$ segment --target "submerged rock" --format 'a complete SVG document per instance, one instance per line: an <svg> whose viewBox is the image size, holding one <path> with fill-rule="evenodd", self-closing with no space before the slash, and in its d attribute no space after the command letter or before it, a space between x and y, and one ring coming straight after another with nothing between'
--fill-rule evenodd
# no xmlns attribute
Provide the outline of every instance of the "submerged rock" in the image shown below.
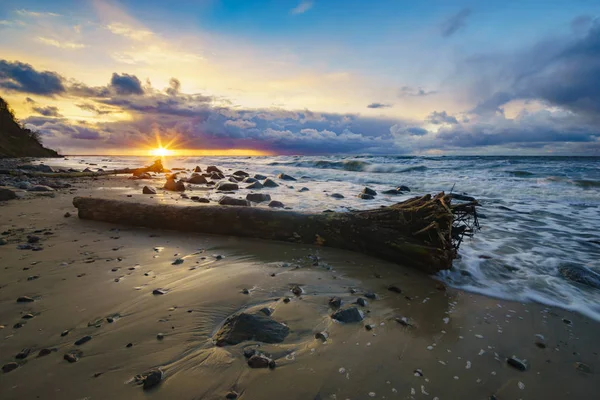
<svg viewBox="0 0 600 400"><path fill-rule="evenodd" d="M234 206L249 206L248 200L235 198L228 196L223 196L219 201L220 206L221 205Z"/></svg>
<svg viewBox="0 0 600 400"><path fill-rule="evenodd" d="M354 307L343 309L344 310L339 310L332 314L330 317L340 322L349 323L359 322L363 320L364 316L363 312Z"/></svg>
<svg viewBox="0 0 600 400"><path fill-rule="evenodd" d="M338 193L334 193L329 196L335 199L342 199L345 197L342 194Z"/></svg>
<svg viewBox="0 0 600 400"><path fill-rule="evenodd" d="M289 181L296 181L296 178L293 177L284 173L280 173L277 177L279 179Z"/></svg>
<svg viewBox="0 0 600 400"><path fill-rule="evenodd" d="M272 180L268 178L264 180L262 184L265 187L277 187L280 185L278 184Z"/></svg>
<svg viewBox="0 0 600 400"><path fill-rule="evenodd" d="M265 315L255 314L240 313L226 319L224 324L214 337L217 346L235 345L244 341L253 340L268 343L281 343L289 333L289 328L285 325Z"/></svg>
<svg viewBox="0 0 600 400"><path fill-rule="evenodd" d="M364 200L370 200L374 199L374 196L372 195L367 194L363 193L360 193L357 197Z"/></svg>
<svg viewBox="0 0 600 400"><path fill-rule="evenodd" d="M226 181L220 181L214 188L218 191L234 191L239 189L239 186L235 183L230 182Z"/></svg>
<svg viewBox="0 0 600 400"><path fill-rule="evenodd" d="M600 289L600 274L597 273L583 266L575 264L565 264L558 267L559 272L565 279L588 286L598 289Z"/></svg>
<svg viewBox="0 0 600 400"><path fill-rule="evenodd" d="M279 201L273 200L268 205L269 207L274 208L283 208L284 206L284 204L283 203Z"/></svg>
<svg viewBox="0 0 600 400"><path fill-rule="evenodd" d="M377 192L374 190L368 187L365 187L361 193L364 194L368 195L373 196L377 195Z"/></svg>
<svg viewBox="0 0 600 400"><path fill-rule="evenodd" d="M269 201L271 200L271 198L269 194L257 193L250 193L246 195L246 200L253 202L258 203Z"/></svg>

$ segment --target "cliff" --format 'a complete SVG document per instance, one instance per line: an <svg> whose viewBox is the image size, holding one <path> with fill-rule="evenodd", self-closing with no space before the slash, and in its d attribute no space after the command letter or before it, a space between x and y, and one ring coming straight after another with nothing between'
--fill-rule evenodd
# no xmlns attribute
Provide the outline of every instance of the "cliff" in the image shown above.
<svg viewBox="0 0 600 400"><path fill-rule="evenodd" d="M12 111L5 100L0 97L0 158L33 157L60 157L56 151L43 147L38 133L29 129L23 127L16 119Z"/></svg>

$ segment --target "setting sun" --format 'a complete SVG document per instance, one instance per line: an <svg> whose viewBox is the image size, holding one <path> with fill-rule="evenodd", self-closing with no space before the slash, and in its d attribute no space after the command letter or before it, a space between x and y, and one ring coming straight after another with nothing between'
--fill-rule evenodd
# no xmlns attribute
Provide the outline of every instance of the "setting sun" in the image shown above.
<svg viewBox="0 0 600 400"><path fill-rule="evenodd" d="M151 150L151 155L156 156L163 157L168 156L173 154L173 151L170 150L162 147L161 147Z"/></svg>

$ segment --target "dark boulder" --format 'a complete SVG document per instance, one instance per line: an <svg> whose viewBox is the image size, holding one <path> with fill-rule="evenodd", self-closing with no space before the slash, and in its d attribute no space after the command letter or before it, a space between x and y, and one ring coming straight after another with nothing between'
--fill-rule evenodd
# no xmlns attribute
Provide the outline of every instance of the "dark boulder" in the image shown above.
<svg viewBox="0 0 600 400"><path fill-rule="evenodd" d="M334 193L329 196L335 199L342 199L345 197L342 194L338 193Z"/></svg>
<svg viewBox="0 0 600 400"><path fill-rule="evenodd" d="M289 328L285 325L272 319L268 316L259 314L254 314L240 313L226 319L220 330L216 333L214 338L217 346L235 345L244 341L252 340L267 343L282 343L289 333Z"/></svg>
<svg viewBox="0 0 600 400"><path fill-rule="evenodd" d="M192 200L196 202L203 203L209 203L210 201L209 199L202 197L196 196L192 196L191 199Z"/></svg>
<svg viewBox="0 0 600 400"><path fill-rule="evenodd" d="M223 196L219 201L220 206L221 205L234 206L249 206L248 200L235 198L228 196Z"/></svg>
<svg viewBox="0 0 600 400"><path fill-rule="evenodd" d="M236 171L231 175L242 177L247 177L250 175L247 172L240 170Z"/></svg>
<svg viewBox="0 0 600 400"><path fill-rule="evenodd" d="M367 194L363 193L361 193L357 196L361 199L366 200L370 200L374 199L374 196L372 195Z"/></svg>
<svg viewBox="0 0 600 400"><path fill-rule="evenodd" d="M196 166L194 170L195 173L201 173L202 171L202 169L198 166Z"/></svg>
<svg viewBox="0 0 600 400"><path fill-rule="evenodd" d="M342 306L342 299L339 297L335 296L330 298L328 303L330 307L336 309Z"/></svg>
<svg viewBox="0 0 600 400"><path fill-rule="evenodd" d="M277 177L279 179L289 181L296 181L296 178L293 177L284 173L280 173Z"/></svg>
<svg viewBox="0 0 600 400"><path fill-rule="evenodd" d="M144 186L142 192L144 194L156 194L157 192L156 188L151 186Z"/></svg>
<svg viewBox="0 0 600 400"><path fill-rule="evenodd" d="M193 174L187 181L188 183L195 184L205 184L208 182L206 178L203 176L199 174Z"/></svg>
<svg viewBox="0 0 600 400"><path fill-rule="evenodd" d="M565 279L581 284L595 288L600 290L600 274L597 273L583 266L575 264L565 264L558 267L559 272Z"/></svg>
<svg viewBox="0 0 600 400"><path fill-rule="evenodd" d="M224 181L220 181L214 188L218 191L234 191L239 189L237 183L235 183Z"/></svg>
<svg viewBox="0 0 600 400"><path fill-rule="evenodd" d="M2 366L2 372L4 373L8 373L14 370L19 367L19 366L20 365L15 362L11 362Z"/></svg>
<svg viewBox="0 0 600 400"><path fill-rule="evenodd" d="M248 359L248 365L252 368L269 368L272 362L272 360L266 356L262 354L255 354Z"/></svg>
<svg viewBox="0 0 600 400"><path fill-rule="evenodd" d="M173 179L168 179L163 188L166 190L171 191L185 191L185 185L183 181L176 181Z"/></svg>
<svg viewBox="0 0 600 400"><path fill-rule="evenodd" d="M222 171L218 168L215 166L208 166L206 169L207 172L210 173L216 172L217 173L222 174Z"/></svg>
<svg viewBox="0 0 600 400"><path fill-rule="evenodd" d="M214 172L212 174L211 172L210 178L213 180L217 180L224 179L224 175L222 173Z"/></svg>
<svg viewBox="0 0 600 400"><path fill-rule="evenodd" d="M254 179L259 180L263 180L267 179L267 176L260 174L255 174L254 177Z"/></svg>
<svg viewBox="0 0 600 400"><path fill-rule="evenodd" d="M271 200L271 198L269 194L257 193L250 193L246 195L246 200L253 202L258 203L269 201Z"/></svg>
<svg viewBox="0 0 600 400"><path fill-rule="evenodd" d="M257 182L257 179L250 177L245 177L243 180L244 183L252 183Z"/></svg>
<svg viewBox="0 0 600 400"><path fill-rule="evenodd" d="M298 192L304 192L309 191L309 188L305 187L303 187L299 189Z"/></svg>
<svg viewBox="0 0 600 400"><path fill-rule="evenodd" d="M0 201L4 201L14 199L18 196L16 194L13 190L6 188L0 188Z"/></svg>
<svg viewBox="0 0 600 400"><path fill-rule="evenodd" d="M256 181L246 187L246 189L262 189L263 187L263 186L260 182Z"/></svg>
<svg viewBox="0 0 600 400"><path fill-rule="evenodd" d="M159 369L153 369L143 374L140 378L143 383L143 389L146 390L150 389L158 385L162 381L163 377L163 372Z"/></svg>
<svg viewBox="0 0 600 400"><path fill-rule="evenodd" d="M377 192L374 190L368 187L365 187L361 193L373 196L377 195Z"/></svg>
<svg viewBox="0 0 600 400"><path fill-rule="evenodd" d="M278 187L279 185L271 179L267 178L268 179L265 179L263 183L262 183L264 187Z"/></svg>
<svg viewBox="0 0 600 400"><path fill-rule="evenodd" d="M355 307L350 308L337 310L336 312L331 315L331 319L332 318L340 322L349 323L353 323L362 321L364 317L363 312L359 310Z"/></svg>
<svg viewBox="0 0 600 400"><path fill-rule="evenodd" d="M269 207L274 208L283 208L284 206L284 204L283 203L279 201L273 200L268 205Z"/></svg>

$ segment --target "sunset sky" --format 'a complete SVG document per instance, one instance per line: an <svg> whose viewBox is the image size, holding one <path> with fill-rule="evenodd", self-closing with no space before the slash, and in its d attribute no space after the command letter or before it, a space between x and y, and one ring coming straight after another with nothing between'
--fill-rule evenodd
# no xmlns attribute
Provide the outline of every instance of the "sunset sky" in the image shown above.
<svg viewBox="0 0 600 400"><path fill-rule="evenodd" d="M473 2L446 0L415 1L383 0L208 0L182 1L130 0L117 1L91 0L1 0L0 5L0 95L6 99L26 126L41 132L45 144L68 154L131 154L156 145L156 136L180 150L238 154L307 154L330 153L417 154L519 154L600 155L600 1L516 0Z"/></svg>

